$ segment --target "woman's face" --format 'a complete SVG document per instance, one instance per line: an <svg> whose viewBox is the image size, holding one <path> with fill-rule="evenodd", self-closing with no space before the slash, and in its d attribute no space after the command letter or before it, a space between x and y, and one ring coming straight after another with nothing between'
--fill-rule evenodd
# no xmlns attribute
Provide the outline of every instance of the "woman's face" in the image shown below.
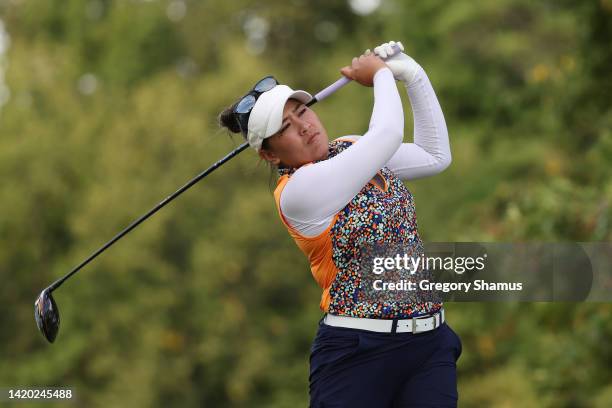
<svg viewBox="0 0 612 408"><path fill-rule="evenodd" d="M301 102L290 98L284 106L283 115L283 120L280 131L267 139L267 149L262 147L260 151L260 156L273 164L296 168L310 162L327 158L328 152L328 139L326 131L315 113Z"/></svg>

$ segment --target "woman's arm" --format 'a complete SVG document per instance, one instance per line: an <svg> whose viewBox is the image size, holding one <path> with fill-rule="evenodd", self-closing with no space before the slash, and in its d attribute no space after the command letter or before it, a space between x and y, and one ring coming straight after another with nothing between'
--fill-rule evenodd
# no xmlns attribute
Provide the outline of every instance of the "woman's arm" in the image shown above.
<svg viewBox="0 0 612 408"><path fill-rule="evenodd" d="M414 143L403 143L389 161L385 165L400 178L404 180L409 180L421 178L437 174L447 168L451 162L451 153L447 129L443 113L432 86L424 70L418 65L410 82L404 84L410 100L413 113L414 129ZM360 140L360 136L350 136L354 140Z"/></svg>
<svg viewBox="0 0 612 408"><path fill-rule="evenodd" d="M301 167L294 173L282 192L280 202L282 212L289 223L305 235L314 236L326 229L334 215L350 202L353 198L390 159L395 154L402 142L404 121L402 103L391 71L387 67L377 71L374 77L374 105L368 131L355 144L333 158L311 165Z"/></svg>
<svg viewBox="0 0 612 408"><path fill-rule="evenodd" d="M412 83L405 85L410 100L413 113L414 129L414 143L404 143L386 165L403 180L414 179L430 176L439 173L448 167L452 160L447 128L442 110L432 86L424 70L420 66Z"/></svg>

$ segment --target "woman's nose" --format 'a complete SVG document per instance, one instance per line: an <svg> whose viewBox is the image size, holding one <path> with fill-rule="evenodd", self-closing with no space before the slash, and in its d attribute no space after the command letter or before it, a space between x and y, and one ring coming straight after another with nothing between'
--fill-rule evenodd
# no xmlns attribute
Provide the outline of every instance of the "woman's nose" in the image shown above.
<svg viewBox="0 0 612 408"><path fill-rule="evenodd" d="M301 121L299 128L301 136L302 135L304 135L311 129L312 125L309 123L305 121Z"/></svg>

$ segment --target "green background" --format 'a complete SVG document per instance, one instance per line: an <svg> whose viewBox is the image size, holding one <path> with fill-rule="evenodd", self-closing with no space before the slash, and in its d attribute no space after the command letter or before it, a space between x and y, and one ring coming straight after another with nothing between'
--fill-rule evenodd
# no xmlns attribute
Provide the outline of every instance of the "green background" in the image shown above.
<svg viewBox="0 0 612 408"><path fill-rule="evenodd" d="M0 0L0 102L0 252L0 387L64 386L73 388L79 399L73 406L115 406L298 407L308 405L308 351L316 329L320 291L310 275L307 263L276 216L267 166L249 149L138 228L55 293L63 322L55 344L47 344L35 326L32 303L42 288L68 271L126 225L243 141L218 128L215 116L265 74L273 74L285 84L315 92L334 81L352 57L386 40L399 40L428 73L446 115L454 163L442 174L407 184L415 196L420 232L424 241L610 241L612 237L612 107L612 1L527 0L471 1L384 1L369 14L359 14L348 1L256 1ZM446 303L447 318L463 340L463 353L458 363L460 407L612 407L612 305L601 303ZM351 84L315 108L332 137L362 133L367 129L372 103L372 90ZM406 135L411 140L412 126L407 99L401 90L407 114Z"/></svg>

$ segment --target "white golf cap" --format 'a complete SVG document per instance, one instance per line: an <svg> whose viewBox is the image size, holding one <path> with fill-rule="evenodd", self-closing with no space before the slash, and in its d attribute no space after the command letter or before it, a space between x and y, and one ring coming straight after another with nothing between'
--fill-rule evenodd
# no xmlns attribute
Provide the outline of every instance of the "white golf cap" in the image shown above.
<svg viewBox="0 0 612 408"><path fill-rule="evenodd" d="M288 86L284 85L278 85L271 89L261 94L251 112L249 116L248 127L247 140L250 146L259 151L264 139L273 135L278 132L281 128L283 117L283 109L288 99L295 99L305 104L313 98L308 92L300 90L295 91Z"/></svg>

